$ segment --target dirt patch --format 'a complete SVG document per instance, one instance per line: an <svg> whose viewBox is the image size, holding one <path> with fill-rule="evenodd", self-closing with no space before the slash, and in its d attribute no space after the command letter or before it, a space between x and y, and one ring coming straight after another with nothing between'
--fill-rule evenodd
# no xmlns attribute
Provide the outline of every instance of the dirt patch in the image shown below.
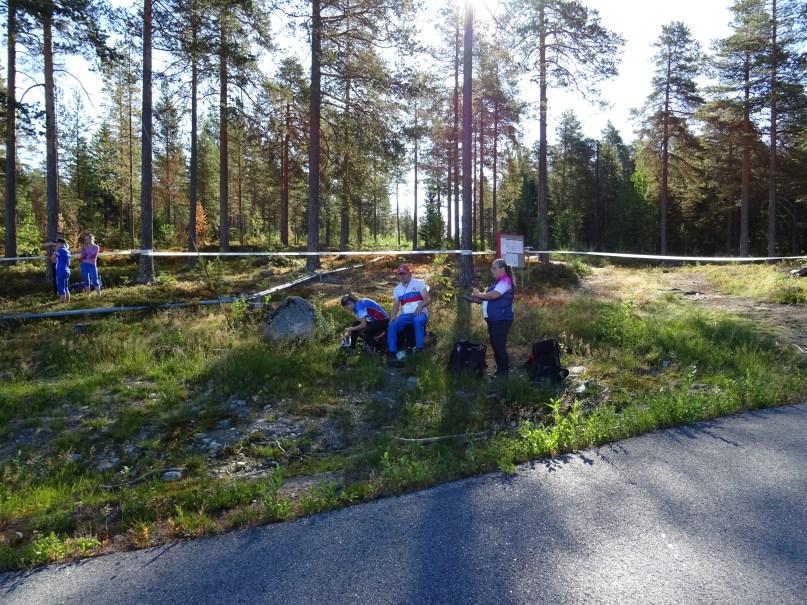
<svg viewBox="0 0 807 605"><path fill-rule="evenodd" d="M676 270L649 270L640 272L612 267L594 269L592 274L583 280L582 290L595 297L606 299L622 299L628 292L636 302L647 302L666 294L672 294L697 307L732 313L753 321L783 344L793 347L807 355L807 306L800 304L779 304L763 302L753 298L721 293L704 272L695 269L683 272Z"/></svg>

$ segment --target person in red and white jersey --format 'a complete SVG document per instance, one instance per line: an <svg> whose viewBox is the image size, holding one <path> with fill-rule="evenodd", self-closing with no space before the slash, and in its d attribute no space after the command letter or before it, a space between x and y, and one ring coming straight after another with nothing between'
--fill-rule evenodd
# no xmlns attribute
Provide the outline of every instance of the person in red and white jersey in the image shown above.
<svg viewBox="0 0 807 605"><path fill-rule="evenodd" d="M429 292L429 287L424 281L413 278L411 266L407 264L402 264L398 268L396 273L401 282L395 287L393 294L393 304L388 332L388 351L400 361L405 357L405 351L398 351L398 335L407 325L413 325L415 336L415 345L416 351L423 351L424 345L426 324L428 320Z"/></svg>

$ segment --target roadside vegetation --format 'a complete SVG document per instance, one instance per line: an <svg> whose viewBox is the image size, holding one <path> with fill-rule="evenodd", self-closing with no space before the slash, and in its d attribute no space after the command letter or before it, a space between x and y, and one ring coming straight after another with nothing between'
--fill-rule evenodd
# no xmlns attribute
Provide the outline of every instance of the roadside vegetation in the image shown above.
<svg viewBox="0 0 807 605"><path fill-rule="evenodd" d="M321 342L273 347L262 338L260 324L267 311L238 304L219 309L171 311L68 321L43 321L0 325L3 344L0 357L0 569L13 569L290 519L492 470L514 473L517 464L603 444L656 429L751 409L800 401L805 396L805 356L796 348L779 345L774 330L739 314L699 306L664 285L663 276L694 271L722 290L775 299L778 280L782 266L666 269L592 267L580 261L533 267L522 276L510 346L514 375L501 383L449 375L444 368L450 346L459 337L488 341L478 308L469 309L455 290L456 269L441 257L417 264L415 274L428 277L434 300L429 327L437 343L426 355L395 370L374 357L344 355L337 347L341 330L351 319L338 303L338 295L351 288L389 305L395 259L293 291L315 302L324 318ZM534 340L557 337L572 375L560 388L528 382L520 368ZM262 289L269 270L292 274L297 266L272 267L260 260L223 262L224 294ZM204 297L207 279L183 266L163 267L166 300L188 293ZM161 290L127 285L128 266L121 262L119 283L101 297L105 304L153 300ZM10 297L10 287L34 290L35 269L4 269L2 310L18 309L32 302ZM480 284L488 279L486 264L477 266ZM803 292L800 281L788 282Z"/></svg>

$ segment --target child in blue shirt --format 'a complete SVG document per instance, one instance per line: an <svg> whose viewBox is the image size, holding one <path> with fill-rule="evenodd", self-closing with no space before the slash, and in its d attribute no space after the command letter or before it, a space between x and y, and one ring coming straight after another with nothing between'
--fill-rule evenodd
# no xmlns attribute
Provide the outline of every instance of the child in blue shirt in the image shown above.
<svg viewBox="0 0 807 605"><path fill-rule="evenodd" d="M54 243L53 249L50 260L54 265L54 272L55 276L57 293L61 302L64 303L69 302L70 298L69 286L70 270L70 262L71 256L68 243L62 238L58 238Z"/></svg>

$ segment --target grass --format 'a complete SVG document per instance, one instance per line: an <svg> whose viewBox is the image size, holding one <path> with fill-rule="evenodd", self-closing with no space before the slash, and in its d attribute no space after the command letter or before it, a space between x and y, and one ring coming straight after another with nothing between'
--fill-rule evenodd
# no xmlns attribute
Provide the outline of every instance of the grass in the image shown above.
<svg viewBox="0 0 807 605"><path fill-rule="evenodd" d="M761 301L780 304L802 304L807 302L807 282L802 278L792 278L789 273L792 264L779 263L773 265L755 264L739 265L728 270L715 267L708 267L705 272L710 281L716 285L721 291L727 294L750 297Z"/></svg>
<svg viewBox="0 0 807 605"><path fill-rule="evenodd" d="M514 368L525 358L534 339L558 337L565 365L586 367L582 376L560 391L531 383L518 373L498 385L450 376L445 369L448 349L459 334L486 342L486 330L475 308L469 315L453 288L455 275L450 264L423 266L436 293L429 327L438 335L434 351L394 373L374 358L341 356L334 343L349 318L335 301L344 288L309 287L323 317L319 337L313 345L270 346L260 337L260 312L241 307L228 318L216 311L169 312L94 320L90 332L77 333L72 322L43 322L0 327L6 345L0 353L0 530L19 530L24 537L19 543L0 543L0 568L12 569L293 518L491 470L514 473L519 462L597 445L673 425L799 400L805 394L805 361L793 350L780 347L765 328L739 316L694 307L680 298L658 293L656 271L619 269L619 282L633 284L602 299L579 290L580 279L593 270L582 263L531 268L521 286L509 347ZM140 296L138 288L121 287L114 297ZM181 469L180 481L163 481L166 469ZM762 281L763 274L748 272L746 280ZM422 442L402 440L466 435ZM104 471L99 462L118 460Z"/></svg>

